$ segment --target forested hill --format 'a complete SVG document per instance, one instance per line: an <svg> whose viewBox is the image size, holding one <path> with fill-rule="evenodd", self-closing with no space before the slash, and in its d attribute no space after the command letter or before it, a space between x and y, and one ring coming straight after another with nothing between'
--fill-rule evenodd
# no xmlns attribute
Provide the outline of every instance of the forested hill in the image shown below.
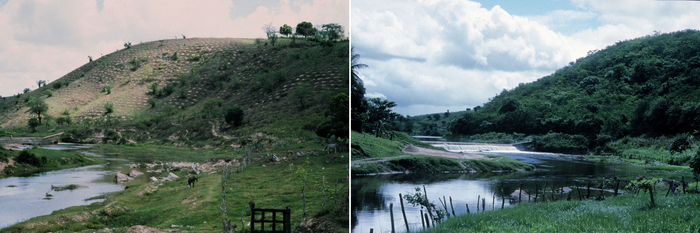
<svg viewBox="0 0 700 233"><path fill-rule="evenodd" d="M50 83L46 83L37 89L5 100L0 108L0 137L5 131L26 134L35 131L46 134L65 131L69 141L96 135L137 142L151 139L191 144L196 142L218 140L221 145L239 145L254 135L261 133L278 137L313 134L321 127L325 138L333 126L329 126L333 114L324 114L332 100L346 100L349 80L349 42L314 38L308 39L298 37L294 39L281 37L274 41L262 39L200 38L155 41L133 45L129 43L115 52L91 61ZM32 129L32 118L42 121ZM334 101L347 106L347 102ZM343 92L346 96L337 96Z"/></svg>
<svg viewBox="0 0 700 233"><path fill-rule="evenodd" d="M505 90L482 107L469 111L450 123L449 130L452 136L481 134L489 132L520 133L531 135L542 135L553 133L584 136L590 148L602 142L629 136L639 136L652 137L690 133L700 130L700 31L686 30L672 33L660 34L615 43L600 51L590 51L589 55L558 70L553 74L542 78L532 83L522 84L510 91Z"/></svg>

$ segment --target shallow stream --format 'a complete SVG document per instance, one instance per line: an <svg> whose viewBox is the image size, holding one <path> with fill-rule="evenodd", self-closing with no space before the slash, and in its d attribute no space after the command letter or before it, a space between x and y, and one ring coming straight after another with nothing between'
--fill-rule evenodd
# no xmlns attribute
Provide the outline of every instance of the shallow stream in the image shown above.
<svg viewBox="0 0 700 233"><path fill-rule="evenodd" d="M114 155L104 155L89 146L74 144L43 145L43 149L67 150L74 151L90 156L101 157L109 162L105 164L97 165L50 171L37 173L23 177L8 177L0 179L0 229L10 226L15 223L27 220L33 217L50 214L54 211L72 206L87 205L104 199L85 200L108 193L123 190L125 185L113 183L114 176L118 171L126 174L132 170L136 170L146 173L138 177L133 182L146 182L151 175L159 177L164 175L147 173L145 168L130 168L136 163L153 161L140 161L135 158L118 158ZM73 190L55 191L51 190L51 186L65 186L75 184L82 187Z"/></svg>
<svg viewBox="0 0 700 233"><path fill-rule="evenodd" d="M606 189L613 189L612 178L616 176L641 176L644 171L641 167L623 163L593 162L584 160L581 156L516 151L508 152L483 152L490 154L503 155L524 162L534 164L537 168L532 171L501 173L490 172L482 173L413 174L399 174L364 176L353 176L351 187L352 197L351 224L353 233L367 233L372 229L376 233L391 232L390 204L393 203L393 216L396 232L405 232L406 228L398 195L415 194L415 187L425 188L430 201L442 209L439 199L445 198L448 210L451 214L453 208L456 215L467 213L467 204L471 213L475 213L478 198L486 198L486 210L499 209L503 206L510 207L509 196L522 186L524 190L534 190L538 185L540 192L546 181L549 192L554 183L555 190L564 187L572 188L571 199L578 200L576 185L583 188L579 190L585 199L586 194L584 178L601 180L604 176L607 180ZM405 213L411 230L421 228L420 207L409 204L404 200ZM555 198L559 200L567 198L566 194L555 193ZM594 191L590 196L597 196L600 192ZM552 193L547 192L547 200L551 198ZM507 198L500 198L504 193ZM613 194L603 193L608 196ZM522 197L527 201L527 196Z"/></svg>

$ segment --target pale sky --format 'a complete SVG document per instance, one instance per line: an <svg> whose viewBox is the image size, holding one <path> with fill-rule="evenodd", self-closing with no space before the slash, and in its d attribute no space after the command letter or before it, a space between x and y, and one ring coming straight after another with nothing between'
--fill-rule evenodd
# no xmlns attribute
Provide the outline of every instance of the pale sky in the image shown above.
<svg viewBox="0 0 700 233"><path fill-rule="evenodd" d="M351 11L351 41L362 62L370 67L360 71L366 88L366 96L384 98L399 104L393 110L404 115L418 115L451 111L460 111L482 105L504 89L512 89L522 83L528 83L550 74L578 58L586 56L589 50L602 49L618 41L631 39L653 34L657 31L665 33L688 29L700 29L700 1L602 0L546 0L532 1L510 0L471 1L461 0L352 0Z"/></svg>
<svg viewBox="0 0 700 233"><path fill-rule="evenodd" d="M125 41L134 44L165 39L181 39L183 34L188 38L228 37L235 38L261 38L266 36L261 27L270 23L277 28L285 24L295 27L299 22L306 21L318 26L329 23L338 23L349 32L349 0L145 0L0 0L0 96L10 96L22 92L24 88L37 89L37 80L46 80L53 81L88 62L88 55L95 59L123 48Z"/></svg>

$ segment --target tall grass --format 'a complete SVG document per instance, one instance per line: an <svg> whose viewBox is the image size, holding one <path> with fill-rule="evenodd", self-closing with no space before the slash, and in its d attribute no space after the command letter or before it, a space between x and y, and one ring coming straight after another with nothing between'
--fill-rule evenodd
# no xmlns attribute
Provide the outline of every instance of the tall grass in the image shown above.
<svg viewBox="0 0 700 233"><path fill-rule="evenodd" d="M637 195L630 194L609 198L603 201L564 201L549 203L524 203L506 209L476 214L464 214L447 220L433 228L419 232L698 232L700 228L700 195L691 194L663 197L662 192L663 188L659 188L655 197L657 207L649 207L649 195L641 193Z"/></svg>

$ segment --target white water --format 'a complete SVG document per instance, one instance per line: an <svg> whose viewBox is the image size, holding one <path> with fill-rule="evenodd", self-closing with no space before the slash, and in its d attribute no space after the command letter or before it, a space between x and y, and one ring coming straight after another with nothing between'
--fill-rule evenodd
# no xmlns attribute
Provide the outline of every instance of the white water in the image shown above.
<svg viewBox="0 0 700 233"><path fill-rule="evenodd" d="M437 142L425 141L435 147L441 147L451 152L461 153L466 152L514 152L518 151L514 146L505 144L484 144L472 143L450 142Z"/></svg>

